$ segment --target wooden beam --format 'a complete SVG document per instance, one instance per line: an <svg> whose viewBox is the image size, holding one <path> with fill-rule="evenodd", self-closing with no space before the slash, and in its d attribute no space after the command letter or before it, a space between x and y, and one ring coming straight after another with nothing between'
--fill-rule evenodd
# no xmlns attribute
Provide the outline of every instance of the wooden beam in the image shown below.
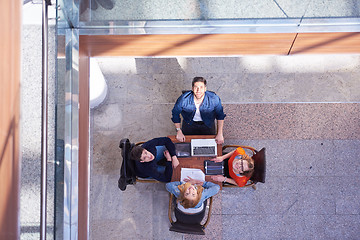
<svg viewBox="0 0 360 240"><path fill-rule="evenodd" d="M335 33L299 33L297 37L293 47L290 54L328 54L349 53L360 53L360 32L345 32L341 33L337 32Z"/></svg>
<svg viewBox="0 0 360 240"><path fill-rule="evenodd" d="M89 73L89 58L81 45L80 44L79 55L79 159L78 180L79 188L78 195L79 193L78 210L78 233L79 239L88 239L88 220L89 212L88 214L89 186L89 168L89 132Z"/></svg>
<svg viewBox="0 0 360 240"><path fill-rule="evenodd" d="M0 27L1 31L0 44L0 125L0 217L0 239L20 239L20 234L19 229L20 183L19 130L20 102L20 84L21 62L21 12L22 2L18 1L0 1Z"/></svg>
<svg viewBox="0 0 360 240"><path fill-rule="evenodd" d="M84 35L80 36L80 45L86 46L89 56L213 56L259 54L267 54L286 55L290 48L295 37L296 33L279 33L277 34L187 34L165 35Z"/></svg>

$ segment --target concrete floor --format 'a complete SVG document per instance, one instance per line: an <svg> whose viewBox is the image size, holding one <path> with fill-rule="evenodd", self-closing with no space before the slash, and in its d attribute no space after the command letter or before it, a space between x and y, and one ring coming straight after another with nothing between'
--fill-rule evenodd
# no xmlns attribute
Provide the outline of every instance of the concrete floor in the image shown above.
<svg viewBox="0 0 360 240"><path fill-rule="evenodd" d="M92 145L91 164L90 239L239 239L239 235L246 239L357 239L360 233L360 188L358 175L360 171L360 83L360 55L305 55L299 56L269 56L142 58L99 58L98 62L108 84L109 92L104 103L91 111L91 131ZM213 213L205 238L170 232L167 216L168 196L163 183L153 184L139 183L123 192L117 188L121 159L118 144L120 139L127 138L134 142L147 140L154 137L176 134L171 119L171 108L183 89L189 89L193 76L202 76L208 79L208 90L216 91L221 98L227 115L224 128L225 144L243 144L258 148L267 147L267 178L265 184L258 184L258 190L236 188L224 189L215 197Z"/></svg>

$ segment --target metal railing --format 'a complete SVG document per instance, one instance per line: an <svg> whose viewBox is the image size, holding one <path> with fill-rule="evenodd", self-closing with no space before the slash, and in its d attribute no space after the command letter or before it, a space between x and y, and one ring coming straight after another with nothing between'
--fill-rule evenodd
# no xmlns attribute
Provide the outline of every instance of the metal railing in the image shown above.
<svg viewBox="0 0 360 240"><path fill-rule="evenodd" d="M48 125L48 5L52 5L51 4L50 0L43 0L42 3L42 122L41 145L41 200L40 239L46 239L46 228L47 222L46 218L47 208L47 153L48 155L47 149L48 139L47 141Z"/></svg>

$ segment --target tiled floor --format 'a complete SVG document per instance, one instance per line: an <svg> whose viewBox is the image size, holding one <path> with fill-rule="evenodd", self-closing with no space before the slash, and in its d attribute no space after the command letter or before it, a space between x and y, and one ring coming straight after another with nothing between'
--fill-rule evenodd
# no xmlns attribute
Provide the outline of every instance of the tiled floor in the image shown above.
<svg viewBox="0 0 360 240"><path fill-rule="evenodd" d="M90 222L90 239L239 239L239 235L246 239L355 239L359 236L360 212L359 176L360 168L360 100L360 55L307 55L303 56L266 56L195 58L103 58L98 60L109 87L108 96L104 103L91 112L92 156ZM123 192L117 188L121 159L118 144L121 138L128 138L134 142L147 140L154 137L175 134L171 119L171 108L183 89L189 89L193 76L203 76L208 79L208 90L213 90L221 97L227 117L224 126L226 144L237 143L267 149L267 178L265 184L258 184L258 190L236 188L224 189L215 198L212 218L205 237L200 237L169 232L169 223L167 217L168 196L163 184L151 184L139 183Z"/></svg>

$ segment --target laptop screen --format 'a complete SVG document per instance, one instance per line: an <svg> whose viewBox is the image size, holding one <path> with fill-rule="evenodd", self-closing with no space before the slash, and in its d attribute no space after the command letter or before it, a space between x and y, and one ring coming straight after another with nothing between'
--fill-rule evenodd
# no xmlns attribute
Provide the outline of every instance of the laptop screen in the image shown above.
<svg viewBox="0 0 360 240"><path fill-rule="evenodd" d="M179 157L190 157L191 155L191 144L189 143L175 143L176 156Z"/></svg>
<svg viewBox="0 0 360 240"><path fill-rule="evenodd" d="M215 139L192 139L191 142L191 155L194 156L216 156L217 154L217 145Z"/></svg>

